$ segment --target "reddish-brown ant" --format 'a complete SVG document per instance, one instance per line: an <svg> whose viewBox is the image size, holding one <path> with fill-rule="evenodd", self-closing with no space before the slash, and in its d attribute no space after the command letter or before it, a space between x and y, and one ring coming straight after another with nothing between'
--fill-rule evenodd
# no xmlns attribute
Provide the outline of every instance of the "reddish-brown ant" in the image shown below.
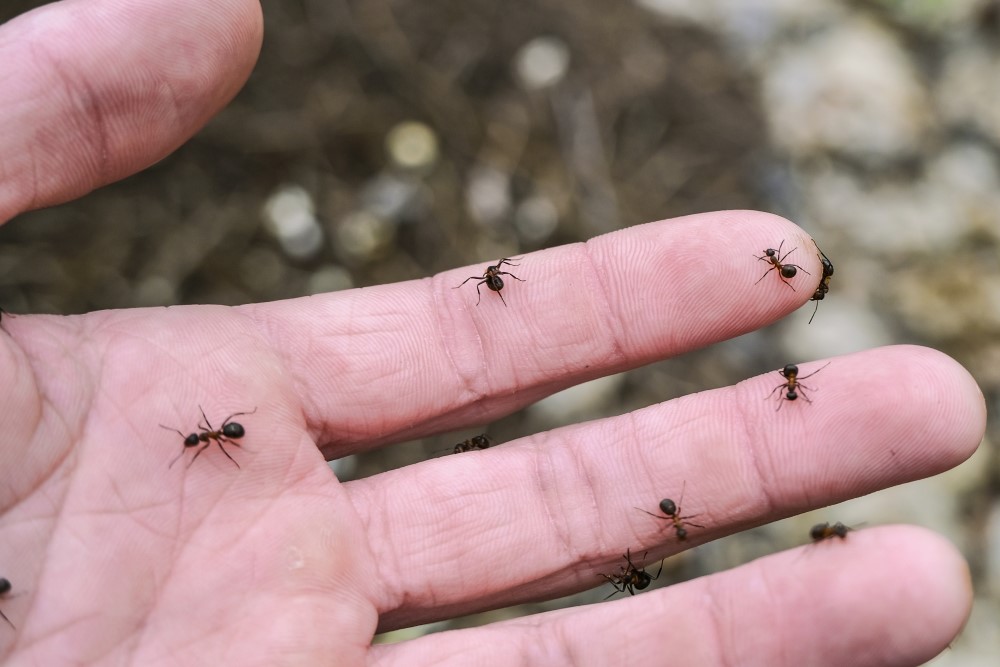
<svg viewBox="0 0 1000 667"><path fill-rule="evenodd" d="M832 525L828 522L824 522L813 526L810 530L810 538L815 542L817 542L834 537L838 537L842 539L846 538L848 531L854 530L840 522L837 522Z"/></svg>
<svg viewBox="0 0 1000 667"><path fill-rule="evenodd" d="M755 256L759 260L768 262L772 265L761 277L755 284L758 284L771 271L777 269L781 280L787 285L795 291L795 288L786 280L797 275L797 271L801 270L808 275L812 275L799 265L784 263L785 258L798 248L794 248L781 256L781 249L783 246L783 239L777 250L770 248L766 249L763 256Z"/></svg>
<svg viewBox="0 0 1000 667"><path fill-rule="evenodd" d="M0 578L0 597L5 597L11 591L12 587L11 582L5 578ZM0 615L10 626L16 630L16 628L7 616L0 610Z"/></svg>
<svg viewBox="0 0 1000 667"><path fill-rule="evenodd" d="M818 309L819 301L823 300L828 292L831 279L834 274L834 266L827 256L823 253L814 240L818 253L822 266L822 278L813 295L810 300L816 301L816 305L808 323L811 323Z"/></svg>
<svg viewBox="0 0 1000 667"><path fill-rule="evenodd" d="M813 389L802 384L800 380L809 378L828 366L830 362L806 376L798 377L799 370L797 365L793 364L789 364L777 372L785 378L785 382L775 387L765 400L781 389L786 389L784 396L779 396L779 404L775 411L780 410L783 404L782 399L792 401L797 400L800 396L808 403L812 402L806 395L804 390L808 389L813 392Z"/></svg>
<svg viewBox="0 0 1000 667"><path fill-rule="evenodd" d="M168 469L180 459L189 448L205 443L196 453L187 466L190 467L196 458L215 441L226 456L240 469L239 465L224 448L223 443L225 442L235 446L242 447L236 440L245 436L245 429L241 424L229 421L234 417L256 413L256 407L253 411L234 413L227 417L218 430L213 428L200 405L199 406L205 424L198 423L201 433L194 432L187 435L176 429L160 424L161 428L174 431L184 438L183 443L184 447L179 455L169 464Z"/></svg>
<svg viewBox="0 0 1000 667"><path fill-rule="evenodd" d="M499 270L502 265L506 264L510 266L520 266L511 261L507 258L503 258L495 265L489 265L481 276L477 276L469 277L458 286L452 289L457 289L461 287L470 280L477 280L481 278L480 282L476 284L478 298L477 299L477 307L481 299L480 286L485 283L489 289L496 292L501 298L503 305L507 307L501 292L504 286L504 283L500 276L507 275L522 282L525 281L510 273Z"/></svg>
<svg viewBox="0 0 1000 667"><path fill-rule="evenodd" d="M628 566L621 566L619 573L609 575L601 573L597 575L604 578L614 586L615 590L603 599L606 600L617 593L626 592L634 596L636 590L643 590L649 586L651 582L657 579L662 572L663 564L661 559L659 571L653 577L643 569L634 564L630 557L630 549L623 556ZM643 554L643 561L648 553Z"/></svg>
<svg viewBox="0 0 1000 667"><path fill-rule="evenodd" d="M667 516L661 516L647 511L640 508L635 508L645 513L660 519L664 519L672 522L677 537L679 541L684 541L687 537L687 530L684 525L699 528L704 528L704 526L688 521L698 515L681 516L681 505L686 487L686 480L682 487L681 502L675 503L672 499L666 498L662 499L659 504L659 509Z"/></svg>

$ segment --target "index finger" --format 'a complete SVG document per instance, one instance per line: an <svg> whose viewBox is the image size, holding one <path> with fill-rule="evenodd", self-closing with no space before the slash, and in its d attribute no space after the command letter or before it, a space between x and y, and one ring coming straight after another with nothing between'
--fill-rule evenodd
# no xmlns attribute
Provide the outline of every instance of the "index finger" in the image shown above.
<svg viewBox="0 0 1000 667"><path fill-rule="evenodd" d="M299 386L310 425L330 458L373 445L489 421L568 386L675 355L751 331L786 315L810 299L823 273L811 239L793 223L773 215L745 210L696 215L627 228L588 241L527 254L517 260L516 275L525 282L506 280L503 301L485 287L479 305L471 282L455 290L467 277L482 274L486 265L449 271L428 279L248 307L263 325ZM785 280L766 258L765 251L781 246L787 262L799 265L798 275ZM379 409L391 395L394 409L386 415Z"/></svg>

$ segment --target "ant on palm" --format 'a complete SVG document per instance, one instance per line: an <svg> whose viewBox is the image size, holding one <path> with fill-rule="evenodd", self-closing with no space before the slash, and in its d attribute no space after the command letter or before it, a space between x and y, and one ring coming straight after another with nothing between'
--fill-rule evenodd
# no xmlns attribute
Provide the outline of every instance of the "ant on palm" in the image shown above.
<svg viewBox="0 0 1000 667"><path fill-rule="evenodd" d="M782 398L779 394L779 404L775 411L780 410L783 404L781 398L791 401L797 400L800 396L808 403L812 402L805 393L804 389L814 390L811 388L802 384L800 380L809 378L828 366L829 362L812 373L801 378L798 377L799 370L797 365L793 364L789 364L777 372L787 380L775 387L765 400L783 388L787 390Z"/></svg>
<svg viewBox="0 0 1000 667"><path fill-rule="evenodd" d="M12 587L11 582L5 578L0 578L0 597L5 597L11 591ZM16 627L4 613L0 609L0 615L12 628L16 630Z"/></svg>
<svg viewBox="0 0 1000 667"><path fill-rule="evenodd" d="M640 508L635 508L645 513L660 519L664 519L672 522L677 537L679 541L684 541L687 537L687 530L684 525L699 528L704 528L704 526L688 521L698 515L681 516L681 505L686 487L686 480L682 487L681 502L675 503L672 499L666 498L662 499L659 504L659 509L667 516L661 516L647 511Z"/></svg>
<svg viewBox="0 0 1000 667"><path fill-rule="evenodd" d="M499 276L507 275L524 283L525 280L519 278L511 273L499 270L505 264L512 266L520 266L507 258L503 258L495 265L489 265L481 276L477 276L469 277L458 286L452 289L457 289L461 287L470 280L477 280L481 278L480 282L476 284L478 298L477 299L477 307L481 299L480 286L485 283L489 289L496 292L500 297L505 307L507 306L501 292L504 286L503 279Z"/></svg>
<svg viewBox="0 0 1000 667"><path fill-rule="evenodd" d="M825 522L813 526L810 530L810 538L815 542L817 542L834 537L838 537L841 539L845 539L849 531L854 530L840 522L832 524Z"/></svg>
<svg viewBox="0 0 1000 667"><path fill-rule="evenodd" d="M755 283L755 285L762 281L770 271L777 269L781 280L792 289L796 291L794 287L786 280L797 275L797 271L801 270L808 275L812 275L799 265L788 263L784 263L785 258L798 248L794 248L781 256L781 250L784 241L782 240L777 250L769 248L764 251L764 255L760 256L755 256L758 260L770 262L773 265Z"/></svg>
<svg viewBox="0 0 1000 667"><path fill-rule="evenodd" d="M234 440L245 437L245 429L241 424L229 421L234 417L256 413L256 407L252 411L234 413L227 417L217 431L211 425L200 404L199 409L204 420L204 425L199 422L198 427L202 432L193 432L187 435L176 429L160 424L161 428L174 431L184 438L183 443L184 447L179 455L169 464L168 468L172 467L184 454L190 448L205 443L196 453L189 463L188 468L192 465L196 458L215 441L226 456L240 469L238 464L223 446L224 442L241 448L241 444Z"/></svg>
<svg viewBox="0 0 1000 667"><path fill-rule="evenodd" d="M649 586L651 582L657 579L662 572L663 564L661 559L659 571L653 577L643 569L635 565L630 559L630 549L623 556L628 566L621 566L619 573L609 575L601 573L597 575L603 577L615 587L614 591L604 598L605 601L617 593L629 592L630 595L635 595L635 590L643 590ZM643 554L644 559L649 552Z"/></svg>
<svg viewBox="0 0 1000 667"><path fill-rule="evenodd" d="M822 264L822 278L813 295L810 300L816 301L816 305L808 323L811 323L818 309L819 301L823 300L828 292L831 279L834 274L834 266L827 256L823 253L814 240L818 253L818 256Z"/></svg>

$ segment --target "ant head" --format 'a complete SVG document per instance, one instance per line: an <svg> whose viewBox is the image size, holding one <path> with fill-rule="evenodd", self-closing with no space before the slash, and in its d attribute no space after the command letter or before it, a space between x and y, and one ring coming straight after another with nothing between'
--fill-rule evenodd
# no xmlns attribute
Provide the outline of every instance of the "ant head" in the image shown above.
<svg viewBox="0 0 1000 667"><path fill-rule="evenodd" d="M190 447L198 445L200 441L199 435L196 433L191 433L185 437L184 442L184 447Z"/></svg>
<svg viewBox="0 0 1000 667"><path fill-rule="evenodd" d="M794 277L797 273L797 268L795 265L787 264L782 264L780 271L782 277L786 278L790 278Z"/></svg>
<svg viewBox="0 0 1000 667"><path fill-rule="evenodd" d="M832 528L832 532L838 536L842 538L846 537L847 532L851 529L847 527L847 526L840 522L836 522Z"/></svg>
<svg viewBox="0 0 1000 667"><path fill-rule="evenodd" d="M797 375L799 368L794 364L788 364L782 369L781 374L787 378Z"/></svg>
<svg viewBox="0 0 1000 667"><path fill-rule="evenodd" d="M660 500L659 506L662 512L668 516L672 516L676 515L677 511L677 507L675 502L672 499L667 498Z"/></svg>
<svg viewBox="0 0 1000 667"><path fill-rule="evenodd" d="M797 393L794 389L790 389L786 394L786 399L794 401L798 398L798 394Z"/></svg>
<svg viewBox="0 0 1000 667"><path fill-rule="evenodd" d="M765 250L765 255L768 257L774 257L777 253L776 249L771 248L769 248Z"/></svg>
<svg viewBox="0 0 1000 667"><path fill-rule="evenodd" d="M492 444L489 438L485 435L479 435L471 438L471 444L475 447L480 449L484 449L489 448Z"/></svg>
<svg viewBox="0 0 1000 667"><path fill-rule="evenodd" d="M233 422L225 424L222 430L223 435L230 438L242 438L245 434L245 429L241 424Z"/></svg>
<svg viewBox="0 0 1000 667"><path fill-rule="evenodd" d="M0 595L4 595L12 590L12 586L9 580L5 578L0 578Z"/></svg>

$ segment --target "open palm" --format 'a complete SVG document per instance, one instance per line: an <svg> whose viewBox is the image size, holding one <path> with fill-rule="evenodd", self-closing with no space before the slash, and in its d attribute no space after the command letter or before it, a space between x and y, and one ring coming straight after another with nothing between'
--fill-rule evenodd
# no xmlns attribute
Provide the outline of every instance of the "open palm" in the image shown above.
<svg viewBox="0 0 1000 667"><path fill-rule="evenodd" d="M801 229L775 216L733 211L641 226L522 258L505 308L494 293L452 288L484 267L459 269L421 281L236 308L200 306L101 312L76 317L4 316L0 336L0 574L14 584L0 607L13 624L0 632L8 664L185 665L846 664L918 664L948 644L965 618L971 598L965 564L944 540L918 528L890 527L857 531L836 548L778 554L732 571L631 598L387 646L370 646L374 632L592 587L630 550L651 560L741 529L944 470L972 454L985 428L983 400L969 374L939 352L913 347L887 348L835 359L822 375L822 402L789 404L777 417L767 395L781 379L776 373L602 421L572 426L468 455L451 456L341 486L324 460L422 434L487 422L564 387L720 341L763 326L802 305L812 292L754 283L762 267L751 258L782 239L792 248L812 245ZM2 164L0 219L68 199L141 168L177 147L233 95L253 65L260 39L260 9L252 2L151 1L136 3L95 0L53 5L0 27L0 61L9 64L0 111ZM216 429L233 412L246 431L226 457L213 441L193 464L182 434L199 431L200 407ZM684 513L699 516L685 543L641 511L685 489ZM819 258L805 252L798 262L815 278L822 274ZM870 381L872 367L896 379L891 390ZM79 40L58 39L69 15ZM710 256L712 270L692 271Z"/></svg>

